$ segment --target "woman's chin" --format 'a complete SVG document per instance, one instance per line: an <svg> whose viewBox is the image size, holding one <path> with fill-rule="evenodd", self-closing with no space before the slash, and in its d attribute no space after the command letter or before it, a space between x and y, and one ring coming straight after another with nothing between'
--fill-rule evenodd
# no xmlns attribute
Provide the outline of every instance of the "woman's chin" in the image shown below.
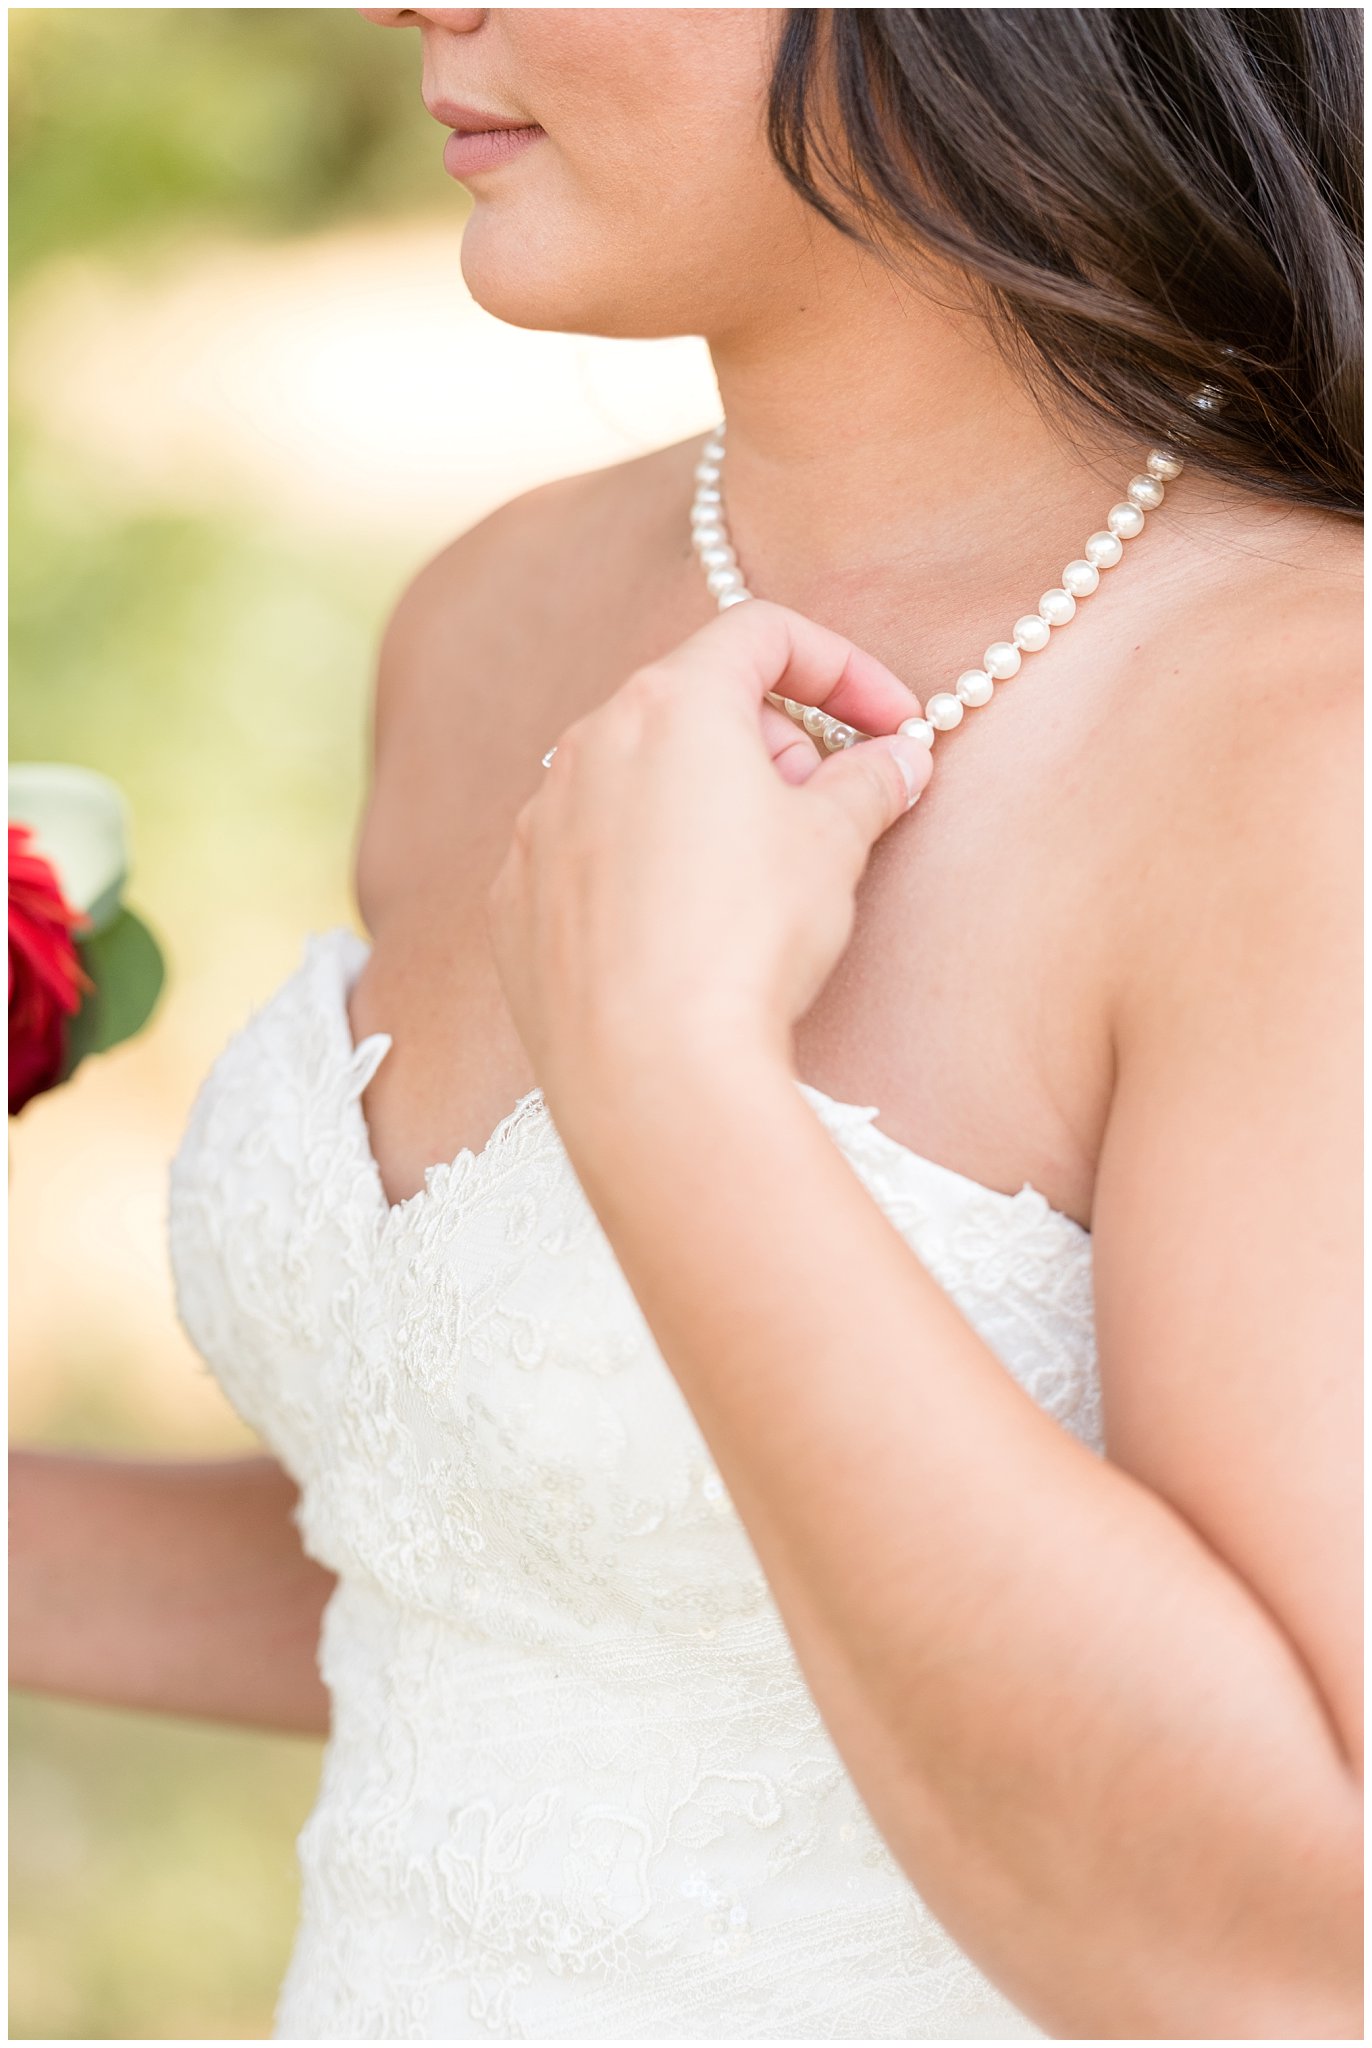
<svg viewBox="0 0 1372 2048"><path fill-rule="evenodd" d="M487 312L510 325L539 329L575 330L578 298L559 266L548 260L538 237L527 234L478 198L464 227L460 255L462 275L473 300Z"/></svg>
<svg viewBox="0 0 1372 2048"><path fill-rule="evenodd" d="M636 307L632 290L626 290L623 281L581 274L549 245L548 238L524 234L508 220L494 219L478 200L463 230L460 257L462 276L473 300L494 317L516 327L629 338L665 330L650 321L645 328L635 314L646 315L648 309Z"/></svg>

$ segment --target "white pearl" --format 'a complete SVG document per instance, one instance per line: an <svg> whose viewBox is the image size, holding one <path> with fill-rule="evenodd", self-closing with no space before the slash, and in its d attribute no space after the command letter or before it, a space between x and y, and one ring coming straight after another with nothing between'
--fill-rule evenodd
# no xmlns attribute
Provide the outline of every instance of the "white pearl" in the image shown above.
<svg viewBox="0 0 1372 2048"><path fill-rule="evenodd" d="M694 495L694 507L698 509L706 506L719 507L722 503L722 493L717 485L699 484Z"/></svg>
<svg viewBox="0 0 1372 2048"><path fill-rule="evenodd" d="M1036 652L1046 646L1051 635L1051 626L1045 618L1037 615L1026 615L1015 622L1012 636L1015 644L1026 652Z"/></svg>
<svg viewBox="0 0 1372 2048"><path fill-rule="evenodd" d="M718 604L720 610L726 609L732 605L750 599L752 594L746 587L735 590L727 591L719 596Z"/></svg>
<svg viewBox="0 0 1372 2048"><path fill-rule="evenodd" d="M955 693L964 704L973 707L979 706L989 701L994 692L994 683L991 675L985 669L971 669L959 675L955 687Z"/></svg>
<svg viewBox="0 0 1372 2048"><path fill-rule="evenodd" d="M829 724L823 735L823 743L830 751L837 751L853 745L858 737L855 729L835 721Z"/></svg>
<svg viewBox="0 0 1372 2048"><path fill-rule="evenodd" d="M724 453L724 444L717 436L705 443L701 452L702 460L717 463L722 460Z"/></svg>
<svg viewBox="0 0 1372 2048"><path fill-rule="evenodd" d="M1150 452L1145 466L1148 473L1164 482L1174 480L1182 471L1184 465L1182 459L1171 451L1164 448L1155 448Z"/></svg>
<svg viewBox="0 0 1372 2048"><path fill-rule="evenodd" d="M1052 626L1062 626L1073 618L1076 608L1075 599L1067 589L1059 587L1046 591L1040 600L1038 608L1040 616Z"/></svg>
<svg viewBox="0 0 1372 2048"><path fill-rule="evenodd" d="M728 536L724 527L716 521L695 526L693 530L693 542L698 551L721 545L728 545Z"/></svg>
<svg viewBox="0 0 1372 2048"><path fill-rule="evenodd" d="M699 483L709 485L717 484L721 474L720 466L715 462L708 460L700 460L695 467L694 474L695 478Z"/></svg>
<svg viewBox="0 0 1372 2048"><path fill-rule="evenodd" d="M1093 593L1099 584L1099 572L1091 562L1083 558L1077 558L1067 564L1062 573L1062 587L1078 599Z"/></svg>
<svg viewBox="0 0 1372 2048"><path fill-rule="evenodd" d="M935 728L929 720L921 717L912 717L900 723L897 732L931 748L935 737Z"/></svg>
<svg viewBox="0 0 1372 2048"><path fill-rule="evenodd" d="M1141 505L1123 501L1113 506L1107 516L1107 528L1123 540L1134 538L1142 532L1145 524L1145 515Z"/></svg>
<svg viewBox="0 0 1372 2048"><path fill-rule="evenodd" d="M723 514L721 504L717 502L709 504L693 504L690 516L693 529L702 525L723 523Z"/></svg>
<svg viewBox="0 0 1372 2048"><path fill-rule="evenodd" d="M927 701L925 708L927 720L937 730L948 730L958 725L964 716L964 706L959 697L951 693L941 692L936 694Z"/></svg>
<svg viewBox="0 0 1372 2048"><path fill-rule="evenodd" d="M1127 486L1126 495L1130 501L1147 510L1154 510L1162 504L1165 494L1164 484L1155 477L1144 474L1132 478Z"/></svg>
<svg viewBox="0 0 1372 2048"><path fill-rule="evenodd" d="M1090 535L1084 545L1084 557L1099 569L1113 567L1122 559L1123 543L1119 536L1109 530L1101 530Z"/></svg>
<svg viewBox="0 0 1372 2048"><path fill-rule="evenodd" d="M809 706L804 711L800 721L806 731L814 737L822 733L827 722L826 715L819 707Z"/></svg>
<svg viewBox="0 0 1372 2048"><path fill-rule="evenodd" d="M986 650L983 657L983 667L988 674L997 680L1005 680L1016 674L1020 670L1022 657L1018 648L1008 641L993 642Z"/></svg>
<svg viewBox="0 0 1372 2048"><path fill-rule="evenodd" d="M726 544L717 544L699 548L699 557L703 568L707 571L734 566L737 560L734 550Z"/></svg>
<svg viewBox="0 0 1372 2048"><path fill-rule="evenodd" d="M724 567L711 570L706 577L707 587L713 595L720 596L727 592L743 588L743 580L739 571L733 567Z"/></svg>

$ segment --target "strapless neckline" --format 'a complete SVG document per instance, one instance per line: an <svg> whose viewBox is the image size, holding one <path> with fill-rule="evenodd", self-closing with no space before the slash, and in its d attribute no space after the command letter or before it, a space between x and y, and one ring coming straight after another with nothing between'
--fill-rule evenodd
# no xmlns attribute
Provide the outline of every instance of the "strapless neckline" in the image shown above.
<svg viewBox="0 0 1372 2048"><path fill-rule="evenodd" d="M360 1098L393 1042L393 1035L380 1029L355 1040L348 1007L351 990L371 951L371 942L345 924L312 935L325 948L335 971L331 978L331 1022L338 1032L342 1056L355 1075L355 1091L351 1097L358 1144L385 1226L396 1226L432 1200L444 1181L494 1167L516 1134L526 1135L533 1124L553 1134L555 1127L542 1090L538 1085L519 1096L478 1147L463 1146L450 1158L425 1166L422 1186L398 1202L389 1200ZM877 1126L880 1107L842 1101L797 1076L797 1087L831 1131L864 1125L863 1138L892 1164L903 1162L924 1175L1011 1207L1029 1205L1061 1226L1081 1244L1090 1245L1091 1231L1070 1214L1055 1207L1026 1179L1017 1191L998 1190L901 1143Z"/></svg>

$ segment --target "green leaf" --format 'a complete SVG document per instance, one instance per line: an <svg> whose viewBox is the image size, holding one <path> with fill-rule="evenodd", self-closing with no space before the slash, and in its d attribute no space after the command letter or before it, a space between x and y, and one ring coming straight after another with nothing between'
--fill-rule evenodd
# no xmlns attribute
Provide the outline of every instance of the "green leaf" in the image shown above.
<svg viewBox="0 0 1372 2048"><path fill-rule="evenodd" d="M53 867L68 902L89 914L93 924L82 936L89 940L112 925L118 915L120 894L128 872L128 807L117 783L94 770L68 763L28 762L9 766L8 819L33 827L36 849Z"/></svg>
<svg viewBox="0 0 1372 2048"><path fill-rule="evenodd" d="M66 1058L59 1079L65 1081L85 1056L103 1051L136 1033L148 1020L166 978L162 954L149 928L132 912L124 907L103 931L76 943L83 966L96 985L69 1023Z"/></svg>

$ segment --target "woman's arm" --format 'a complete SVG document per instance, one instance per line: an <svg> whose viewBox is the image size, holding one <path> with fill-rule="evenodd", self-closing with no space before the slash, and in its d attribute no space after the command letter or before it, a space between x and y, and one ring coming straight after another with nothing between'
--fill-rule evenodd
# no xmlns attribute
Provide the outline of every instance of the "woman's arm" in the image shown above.
<svg viewBox="0 0 1372 2048"><path fill-rule="evenodd" d="M915 1257L800 1097L778 1038L815 925L838 921L808 848L822 834L836 863L901 814L893 776L865 747L834 758L800 792L766 791L716 700L745 670L775 688L784 627L809 702L827 639L747 605L728 637L704 635L571 734L562 774L526 813L491 904L513 1000L569 1154L755 1544L808 1681L872 1815L933 1911L994 1980L1053 2036L1345 2038L1360 2035L1358 1017L1357 693L1317 663L1308 688L1253 702L1242 732L1204 733L1168 792L1138 790L1158 840L1120 924L1141 947L1117 1033L1117 1082L1092 1219L1109 1463L1099 1460L1034 1405ZM799 871L805 920L787 899Z"/></svg>
<svg viewBox="0 0 1372 2048"><path fill-rule="evenodd" d="M314 1661L322 1611L335 1577L305 1555L291 1515L297 1489L274 1459L264 1456L181 1463L41 1450L15 1450L10 1457L10 1683L21 1688L95 1702L320 1735L328 1731L328 1698Z"/></svg>
<svg viewBox="0 0 1372 2048"><path fill-rule="evenodd" d="M1327 2038L1359 2035L1359 1792L1318 1682L1263 1597L1160 1492L1094 1457L1032 1404L909 1251L786 1078L721 1057L701 1071L683 1046L670 1099L642 1105L644 1145L579 1147L572 1158L638 1300L695 1414L769 1578L807 1680L876 1823L935 1914L996 1982L1055 2037ZM1288 1588L1329 1562L1346 1628L1356 1625L1345 1590L1354 1559L1338 1545L1347 1477L1327 1475L1339 1511L1332 1521L1319 1503L1320 1470L1301 1465L1271 1500L1248 1503L1285 1534ZM1335 1405L1348 1411L1356 1359L1291 1357L1291 1372L1345 1381ZM1243 1484L1230 1458L1211 1474L1211 1500Z"/></svg>

